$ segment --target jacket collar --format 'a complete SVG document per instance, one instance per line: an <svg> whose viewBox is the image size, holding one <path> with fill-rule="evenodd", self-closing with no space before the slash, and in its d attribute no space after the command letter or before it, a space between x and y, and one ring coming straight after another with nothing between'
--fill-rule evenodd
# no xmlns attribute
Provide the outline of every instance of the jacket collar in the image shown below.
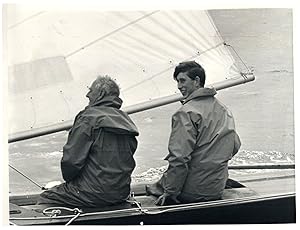
<svg viewBox="0 0 300 230"><path fill-rule="evenodd" d="M191 94L184 100L183 101L182 103L184 104L191 100L195 98L202 97L213 96L217 94L215 93L217 93L215 89L211 87L212 88L200 88L196 90Z"/></svg>
<svg viewBox="0 0 300 230"><path fill-rule="evenodd" d="M105 96L100 98L96 101L96 102L92 104L87 106L88 107L101 106L105 106L114 107L118 109L121 108L122 103L123 103L122 99L117 96Z"/></svg>

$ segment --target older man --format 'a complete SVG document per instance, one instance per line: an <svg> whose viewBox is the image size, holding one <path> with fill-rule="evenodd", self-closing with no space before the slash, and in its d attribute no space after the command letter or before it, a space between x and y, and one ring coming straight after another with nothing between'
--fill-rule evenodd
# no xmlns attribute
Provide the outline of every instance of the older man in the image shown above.
<svg viewBox="0 0 300 230"><path fill-rule="evenodd" d="M235 129L234 119L230 111L214 97L216 93L215 89L204 87L206 78L204 69L196 62L192 61L180 63L176 68L173 77L177 81L178 87L184 97L183 106L172 116L172 129L168 145L169 153L166 158L170 166L157 183L146 187L148 194L159 196L155 204L162 205L169 203L176 203L181 202L186 203L213 200L221 198L224 189L228 178L228 161L237 153L240 146L240 141Z"/></svg>
<svg viewBox="0 0 300 230"><path fill-rule="evenodd" d="M41 194L38 204L53 204L70 206L75 207L101 207L114 204L125 201L129 195L130 191L131 175L135 165L133 155L137 147L137 142L136 138L138 131L135 125L126 113L120 110L123 101L119 97L119 86L108 76L99 76L92 84L87 95L89 99L89 105L76 116L73 126L69 133L68 139L63 149L63 156L61 162L61 170L65 183L57 186Z"/></svg>

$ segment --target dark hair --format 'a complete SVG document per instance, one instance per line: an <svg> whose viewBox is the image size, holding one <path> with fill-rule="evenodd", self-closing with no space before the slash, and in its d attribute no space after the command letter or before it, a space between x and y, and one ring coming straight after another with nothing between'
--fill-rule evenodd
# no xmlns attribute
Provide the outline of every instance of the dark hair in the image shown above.
<svg viewBox="0 0 300 230"><path fill-rule="evenodd" d="M194 61L185 61L187 62L182 62L177 65L174 72L173 76L174 80L177 80L177 75L180 73L186 73L193 81L198 76L200 79L200 84L203 88L205 84L206 75L205 77L205 71L202 67L201 65Z"/></svg>

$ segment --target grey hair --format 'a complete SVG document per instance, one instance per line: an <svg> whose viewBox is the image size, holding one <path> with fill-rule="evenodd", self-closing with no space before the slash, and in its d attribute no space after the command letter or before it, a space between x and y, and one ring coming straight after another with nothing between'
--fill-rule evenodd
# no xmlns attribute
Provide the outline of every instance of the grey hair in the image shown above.
<svg viewBox="0 0 300 230"><path fill-rule="evenodd" d="M98 78L94 81L95 83L95 88L99 90L103 90L107 96L119 96L120 94L120 89L118 85L110 76L107 75L103 76L101 75L97 77Z"/></svg>

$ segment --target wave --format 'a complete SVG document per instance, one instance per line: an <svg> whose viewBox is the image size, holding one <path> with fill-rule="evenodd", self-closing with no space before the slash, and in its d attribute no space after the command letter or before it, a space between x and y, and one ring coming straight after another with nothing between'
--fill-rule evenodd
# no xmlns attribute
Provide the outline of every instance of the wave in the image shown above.
<svg viewBox="0 0 300 230"><path fill-rule="evenodd" d="M59 163L62 156L62 151L34 153L27 153L17 152L9 154L9 162L23 172L33 176L33 177L42 179L48 176L52 180L60 180L60 165ZM281 152L273 150L267 151L241 150L229 161L229 165L256 165L260 164L264 165L271 164L295 164L295 154L291 153ZM160 165L149 167L149 154L143 158L139 160L139 164L137 165L138 171L143 173L134 173L132 176L132 183L151 183L160 179L160 178L167 168L166 162L162 160ZM245 170L230 170L230 175L247 175L265 171L261 169L249 169ZM13 184L15 180L12 173L10 180L10 184L12 191L19 188L21 189L25 184ZM47 174L41 176L40 173L41 167L45 167L45 159L47 162ZM268 172L272 171L274 169L268 169Z"/></svg>
<svg viewBox="0 0 300 230"><path fill-rule="evenodd" d="M61 158L63 153L62 154L62 149L61 151L45 152L34 153L30 152L17 152L11 153L9 154L9 158L14 160L21 159L40 159L57 158Z"/></svg>
<svg viewBox="0 0 300 230"><path fill-rule="evenodd" d="M294 73L290 71L285 69L280 69L278 70L271 70L266 72L273 73Z"/></svg>
<svg viewBox="0 0 300 230"><path fill-rule="evenodd" d="M295 157L294 153L290 153L280 152L275 150L265 151L242 150L241 150L240 150L237 155L232 158L229 163L231 165L245 165L250 164L248 165L255 164L263 164L280 163L284 163L288 164L295 163Z"/></svg>
<svg viewBox="0 0 300 230"><path fill-rule="evenodd" d="M258 151L244 150L240 150L237 155L232 158L229 162L229 165L258 165L283 164L295 164L295 155L292 153L285 153L273 150L269 151ZM167 168L167 166L161 166L163 167L151 168L141 173L132 176L132 183L152 183L160 179L160 178ZM248 169L246 170L234 170L234 174L252 174L260 172L260 174L264 170L272 171L277 169Z"/></svg>

